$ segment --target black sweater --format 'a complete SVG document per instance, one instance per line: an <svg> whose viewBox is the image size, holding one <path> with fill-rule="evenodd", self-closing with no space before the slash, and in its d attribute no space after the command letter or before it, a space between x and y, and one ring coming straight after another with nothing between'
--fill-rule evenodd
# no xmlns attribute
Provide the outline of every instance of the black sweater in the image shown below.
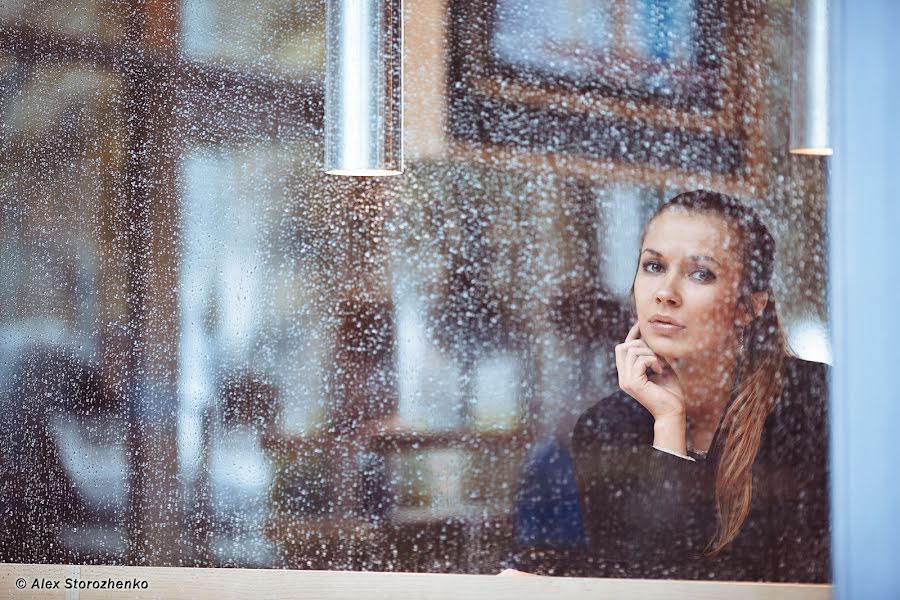
<svg viewBox="0 0 900 600"><path fill-rule="evenodd" d="M784 391L766 421L753 471L753 494L749 513L737 537L716 557L704 556L703 551L715 531L717 519L714 501L715 468L718 460L718 430L706 458L694 455L695 462L652 448L654 418L635 400L620 390L599 402L581 416L573 432L572 449L580 508L587 545L580 548L552 549L520 554L519 568L551 574L610 577L821 582L830 581L828 486L827 376L825 365L788 357Z"/></svg>

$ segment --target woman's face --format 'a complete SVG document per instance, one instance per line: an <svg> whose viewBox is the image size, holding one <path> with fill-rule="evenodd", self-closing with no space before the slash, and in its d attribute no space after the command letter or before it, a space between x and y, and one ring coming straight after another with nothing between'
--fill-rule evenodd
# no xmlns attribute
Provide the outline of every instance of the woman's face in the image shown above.
<svg viewBox="0 0 900 600"><path fill-rule="evenodd" d="M641 250L634 286L634 297L641 337L653 351L668 361L707 357L735 348L738 329L746 312L738 302L742 271L740 234L722 218L713 214L674 208L659 214L648 226Z"/></svg>

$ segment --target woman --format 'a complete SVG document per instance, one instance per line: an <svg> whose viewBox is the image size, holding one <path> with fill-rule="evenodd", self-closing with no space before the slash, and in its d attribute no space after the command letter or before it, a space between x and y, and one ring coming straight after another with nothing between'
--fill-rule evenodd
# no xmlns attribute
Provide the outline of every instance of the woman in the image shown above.
<svg viewBox="0 0 900 600"><path fill-rule="evenodd" d="M774 240L755 212L729 196L697 190L677 196L659 208L644 229L632 294L637 319L623 343L615 347L620 390L583 413L573 433L572 447L575 477L587 546L583 553L543 554L538 562L519 561L522 569L572 575L820 582L829 580L826 397L826 366L801 360L791 355L778 319L771 283L775 250Z"/></svg>

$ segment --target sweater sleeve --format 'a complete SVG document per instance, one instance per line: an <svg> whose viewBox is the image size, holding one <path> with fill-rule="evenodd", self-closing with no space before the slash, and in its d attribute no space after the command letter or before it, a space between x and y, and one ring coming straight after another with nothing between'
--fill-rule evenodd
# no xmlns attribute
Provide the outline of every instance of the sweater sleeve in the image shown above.
<svg viewBox="0 0 900 600"><path fill-rule="evenodd" d="M642 406L626 395L617 393L603 400L581 417L573 434L573 449L576 477L588 544L588 558L594 563L596 574L602 576L635 576L629 573L639 573L643 576L678 576L678 567L694 556L692 541L698 536L685 535L693 526L700 527L702 523L695 523L698 482L703 473L702 464L652 447L653 435L653 419Z"/></svg>

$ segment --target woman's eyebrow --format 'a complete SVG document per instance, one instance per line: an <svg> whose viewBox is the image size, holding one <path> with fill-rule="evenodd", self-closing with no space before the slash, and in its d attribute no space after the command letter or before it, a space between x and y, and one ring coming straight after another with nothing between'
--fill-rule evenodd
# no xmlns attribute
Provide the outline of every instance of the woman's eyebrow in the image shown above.
<svg viewBox="0 0 900 600"><path fill-rule="evenodd" d="M688 258L696 262L707 261L714 263L718 266L722 265L714 258L710 256L702 255L693 255Z"/></svg>
<svg viewBox="0 0 900 600"><path fill-rule="evenodd" d="M688 257L691 261L697 262L706 261L711 262L720 267L721 267L721 263L714 258L710 256L704 255L692 255ZM650 248L644 248L641 252L641 254L645 253L649 253L655 256L660 257L664 256L660 252Z"/></svg>

